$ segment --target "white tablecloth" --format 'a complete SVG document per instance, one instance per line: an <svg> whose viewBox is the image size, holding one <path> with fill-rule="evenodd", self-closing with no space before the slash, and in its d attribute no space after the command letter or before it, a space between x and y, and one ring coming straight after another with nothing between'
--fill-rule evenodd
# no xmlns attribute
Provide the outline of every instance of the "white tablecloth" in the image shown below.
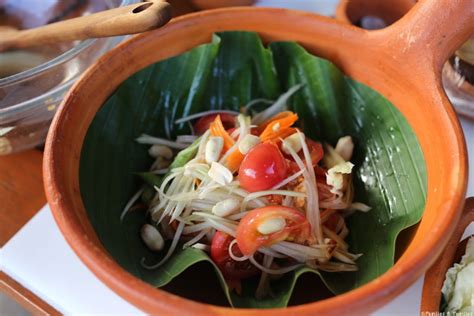
<svg viewBox="0 0 474 316"><path fill-rule="evenodd" d="M79 259L64 240L53 219L49 207L45 206L42 210L27 223L0 251L0 268L6 273L58 310L66 314L102 314L125 315L142 315L143 313L114 293L98 280ZM418 315L421 296L422 277L416 283L391 302L375 313L377 315ZM306 10L328 15L334 12L336 1L332 0L263 0L256 5L279 6ZM467 141L470 154L469 165L474 166L474 123L463 120L463 126ZM468 196L474 196L474 167L469 174L469 181ZM466 234L474 234L474 224L467 229Z"/></svg>

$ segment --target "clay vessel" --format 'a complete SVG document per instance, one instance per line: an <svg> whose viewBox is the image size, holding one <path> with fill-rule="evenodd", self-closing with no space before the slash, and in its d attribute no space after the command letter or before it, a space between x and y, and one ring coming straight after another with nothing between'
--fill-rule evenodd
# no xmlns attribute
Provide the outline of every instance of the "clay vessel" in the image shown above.
<svg viewBox="0 0 474 316"><path fill-rule="evenodd" d="M448 238L456 228L463 208L467 179L467 158L465 142L458 119L442 88L440 78L442 66L449 56L474 33L474 3L469 0L423 0L401 19L385 29L371 32L331 19L304 12L281 9L244 7L203 11L177 18L163 28L134 37L105 55L85 73L69 92L53 122L46 143L44 165L45 190L56 221L67 241L80 258L100 280L121 296L147 313L165 315L333 315L369 313L391 300L427 271L447 244ZM133 73L153 63L182 53L200 44L210 42L212 33L225 30L245 30L258 32L265 42L286 40L299 42L310 52L332 61L351 77L362 82L383 94L401 111L416 134L425 157L428 176L426 204L423 217L413 239L396 264L383 275L363 286L342 295L307 304L272 310L234 309L200 303L182 298L144 283L120 267L108 254L99 241L89 221L81 199L79 183L79 163L82 144L89 125L101 106L120 84Z"/></svg>

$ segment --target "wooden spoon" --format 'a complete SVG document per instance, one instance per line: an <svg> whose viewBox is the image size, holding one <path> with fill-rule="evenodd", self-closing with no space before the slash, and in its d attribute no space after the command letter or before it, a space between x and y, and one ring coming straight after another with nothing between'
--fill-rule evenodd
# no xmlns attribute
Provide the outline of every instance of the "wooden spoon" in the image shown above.
<svg viewBox="0 0 474 316"><path fill-rule="evenodd" d="M161 26L167 23L171 18L171 7L168 3L163 1L152 0L123 7L116 8L89 15L50 24L37 28L25 30L18 30L10 28L0 28L0 51L11 49L47 45L61 42L94 38L132 34L144 32Z"/></svg>

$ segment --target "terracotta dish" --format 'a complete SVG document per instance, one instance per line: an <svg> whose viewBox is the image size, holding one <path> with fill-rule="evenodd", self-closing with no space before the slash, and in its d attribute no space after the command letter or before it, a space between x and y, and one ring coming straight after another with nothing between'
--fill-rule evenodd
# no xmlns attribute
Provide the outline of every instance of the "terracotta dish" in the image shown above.
<svg viewBox="0 0 474 316"><path fill-rule="evenodd" d="M425 0L420 2L406 16L386 29L370 32L327 18L304 12L270 8L231 8L200 12L177 18L165 27L133 38L104 56L88 70L69 92L54 120L46 144L44 164L45 189L56 220L67 241L82 260L103 282L121 296L147 313L165 315L275 315L353 314L368 313L386 303L410 285L432 265L447 243L459 220L465 197L467 178L467 157L465 143L459 121L441 86L440 76L443 63L474 31L474 13L472 0L458 0L454 6L452 0ZM237 310L194 302L155 288L139 280L124 270L110 257L97 238L86 214L79 189L79 163L82 144L89 125L99 109L121 82L140 69L153 63L182 53L200 44L210 42L212 33L224 30L246 30L258 32L265 42L286 40L299 42L310 52L333 61L348 75L370 86L384 95L399 109L415 132L424 153L428 175L427 198L424 216L413 239L401 257L391 269L375 280L353 291L321 301L282 309L262 310L241 309Z"/></svg>
<svg viewBox="0 0 474 316"><path fill-rule="evenodd" d="M388 26L403 17L415 4L417 0L386 0L382 1L370 0L341 0L336 9L336 18L347 23L358 25L361 19L365 16L374 16L383 19Z"/></svg>
<svg viewBox="0 0 474 316"><path fill-rule="evenodd" d="M254 1L256 0L190 0L190 1L194 7L195 6L197 9L204 10L214 9L218 8L236 6L247 6L251 5L256 2Z"/></svg>
<svg viewBox="0 0 474 316"><path fill-rule="evenodd" d="M465 230L470 224L474 222L474 196L466 200L466 204L459 223L451 237L443 253L431 268L426 272L423 288L420 312L439 312L439 309L442 295L441 290L445 280L447 270L460 260L463 255L464 255L469 237L460 242Z"/></svg>

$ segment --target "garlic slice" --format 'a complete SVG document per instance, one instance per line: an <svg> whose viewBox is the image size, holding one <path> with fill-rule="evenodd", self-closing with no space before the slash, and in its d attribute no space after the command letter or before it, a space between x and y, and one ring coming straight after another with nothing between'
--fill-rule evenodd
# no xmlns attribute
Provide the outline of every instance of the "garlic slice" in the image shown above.
<svg viewBox="0 0 474 316"><path fill-rule="evenodd" d="M225 217L236 213L240 208L241 202L236 199L231 198L218 202L212 209L212 213L216 215L221 217Z"/></svg>
<svg viewBox="0 0 474 316"><path fill-rule="evenodd" d="M283 143L282 145L282 149L286 154L291 155L291 150L289 150L289 146L296 153L297 153L302 149L302 145L300 137L298 133L295 133L285 138ZM301 138L302 136L304 142L304 138L305 140L304 134L301 133Z"/></svg>
<svg viewBox="0 0 474 316"><path fill-rule="evenodd" d="M286 224L286 222L284 218L280 217L276 217L274 218L270 218L264 221L260 224L258 225L257 229L259 233L266 235L281 231L285 228Z"/></svg>
<svg viewBox="0 0 474 316"><path fill-rule="evenodd" d="M218 161L223 148L224 142L223 138L219 136L215 136L217 137L210 137L206 145L205 150L205 158L206 162L210 164L210 163Z"/></svg>
<svg viewBox="0 0 474 316"><path fill-rule="evenodd" d="M221 164L217 162L213 162L212 161L210 170L208 172L208 176L213 180L219 184L224 186L229 184L233 181L233 176L231 171Z"/></svg>
<svg viewBox="0 0 474 316"><path fill-rule="evenodd" d="M162 157L168 160L172 159L173 157L173 151L168 146L157 144L155 144L150 147L148 151L149 155L154 158Z"/></svg>
<svg viewBox="0 0 474 316"><path fill-rule="evenodd" d="M326 183L331 186L330 192L338 195L342 195L342 191L344 186L344 175L351 173L354 166L351 162L344 162L336 165L328 170L327 174Z"/></svg>
<svg viewBox="0 0 474 316"><path fill-rule="evenodd" d="M246 154L254 147L260 143L261 141L259 137L251 134L247 134L241 141L239 144L239 148L238 146L240 152L245 155Z"/></svg>
<svg viewBox="0 0 474 316"><path fill-rule="evenodd" d="M336 145L335 150L345 161L349 161L351 159L353 152L354 148L354 144L351 136L344 136L346 137L341 137L338 141Z"/></svg>
<svg viewBox="0 0 474 316"><path fill-rule="evenodd" d="M163 249L164 247L164 240L163 238L157 229L153 226L149 224L144 224L141 229L141 235L142 239L145 243L148 248L153 251L159 251Z"/></svg>

